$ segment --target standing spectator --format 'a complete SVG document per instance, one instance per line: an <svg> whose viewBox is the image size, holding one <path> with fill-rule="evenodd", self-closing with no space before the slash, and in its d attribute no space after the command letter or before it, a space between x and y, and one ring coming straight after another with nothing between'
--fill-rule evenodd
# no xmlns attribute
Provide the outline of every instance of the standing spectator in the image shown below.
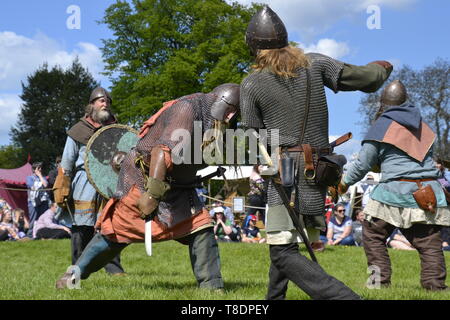
<svg viewBox="0 0 450 320"><path fill-rule="evenodd" d="M266 204L266 184L264 180L260 174L263 167L262 165L257 165L257 164L253 166L252 172L249 178L249 182L250 190L248 194L248 201L250 206L255 207L265 208ZM246 219L245 219L244 223L244 229L248 226L250 216L255 215L259 211L261 216L260 220L265 223L265 209L248 208Z"/></svg>
<svg viewBox="0 0 450 320"><path fill-rule="evenodd" d="M363 242L362 235L362 227L363 229L362 223L364 220L364 214L363 210L359 209L356 209L353 216L352 229L352 233L355 243L355 245L360 246L362 246Z"/></svg>
<svg viewBox="0 0 450 320"><path fill-rule="evenodd" d="M28 236L32 238L32 229L36 220L48 209L49 203L49 196L47 192L42 190L48 186L48 182L42 174L42 162L37 162L32 164L33 175L27 177L26 182L28 190L28 203L29 227Z"/></svg>
<svg viewBox="0 0 450 320"><path fill-rule="evenodd" d="M58 174L58 168L60 168L61 164L61 156L57 156L56 159L53 169L51 170L50 171L48 175L48 187L51 188L52 188L55 182L56 178ZM51 201L54 202L54 197L53 192L49 192L50 198Z"/></svg>
<svg viewBox="0 0 450 320"><path fill-rule="evenodd" d="M110 109L112 101L110 94L104 88L98 87L93 90L89 98L89 102L85 110L85 115L67 132L68 136L66 140L61 162L62 171L66 179L72 178L71 183L71 196L74 204L73 221L71 232L71 241L72 264L74 265L87 245L94 236L95 232L94 226L97 220L99 206L98 195L95 189L89 182L84 166L84 162L86 154L86 146L89 140L96 131L103 127L117 122ZM111 274L123 274L124 271L120 263L120 258L118 254L112 261L105 266L105 270Z"/></svg>
<svg viewBox="0 0 450 320"><path fill-rule="evenodd" d="M329 153L328 110L325 92L325 86L335 91L355 91L374 92L383 84L392 70L392 65L385 61L378 61L362 66L354 66L317 53L304 53L302 49L289 45L287 32L282 20L266 5L252 17L246 32L246 41L255 59L253 70L241 83L241 105L242 123L245 128L267 128L269 136L278 130L279 146L287 149L289 157L299 160L297 164L297 176L293 188L295 192L295 208L301 213L311 241L319 240L319 230L325 227L324 210L326 187L318 185L314 180L307 180L303 174L305 167L303 149L300 144L309 144L315 160L323 153ZM268 209L266 222L267 240L269 244L271 263L269 274L269 282L268 299L284 299L289 279L314 299L359 299L359 296L341 282L328 274L317 264L302 256L298 248L300 237L277 190L271 181L268 187ZM308 119L304 128L304 135L302 128L304 119Z"/></svg>
<svg viewBox="0 0 450 320"><path fill-rule="evenodd" d="M52 203L49 209L43 214L40 217L36 222L34 226L33 233L33 238L38 239L57 239L70 238L70 233L71 233L70 229L57 223L56 218L55 220L55 215L58 209L58 205L56 203Z"/></svg>
<svg viewBox="0 0 450 320"><path fill-rule="evenodd" d="M335 207L334 213L328 224L327 229L327 245L355 245L354 239L352 233L352 221L350 217L345 216L345 207L342 203L338 203Z"/></svg>
<svg viewBox="0 0 450 320"><path fill-rule="evenodd" d="M250 215L249 223L248 227L242 229L242 242L253 243L265 243L266 239L262 237L259 229L256 225L257 219L255 215Z"/></svg>

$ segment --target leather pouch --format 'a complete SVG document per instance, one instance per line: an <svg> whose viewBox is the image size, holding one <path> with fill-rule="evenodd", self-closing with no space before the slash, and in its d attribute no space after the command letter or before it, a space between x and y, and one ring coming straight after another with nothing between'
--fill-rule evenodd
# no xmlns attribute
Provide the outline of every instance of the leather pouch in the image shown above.
<svg viewBox="0 0 450 320"><path fill-rule="evenodd" d="M414 191L413 196L418 205L421 209L425 211L429 211L433 213L437 212L436 211L437 202L436 197L432 188L430 185L428 185L424 187L423 186L420 182L416 182L420 190Z"/></svg>
<svg viewBox="0 0 450 320"><path fill-rule="evenodd" d="M66 203L65 204L65 199L69 196L70 192L71 184L71 179L70 177L63 174L62 169L63 168L58 168L58 174L55 181L53 188L54 198L55 202L61 207L65 207Z"/></svg>
<svg viewBox="0 0 450 320"><path fill-rule="evenodd" d="M330 154L332 155L321 156L317 162L316 171L316 183L322 186L334 186L338 185L342 177L343 167L346 163L346 159L344 155Z"/></svg>

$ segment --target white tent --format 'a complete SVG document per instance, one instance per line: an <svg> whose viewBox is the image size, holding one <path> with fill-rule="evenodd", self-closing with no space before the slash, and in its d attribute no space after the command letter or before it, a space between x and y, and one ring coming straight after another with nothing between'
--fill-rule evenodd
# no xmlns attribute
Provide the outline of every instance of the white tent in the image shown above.
<svg viewBox="0 0 450 320"><path fill-rule="evenodd" d="M225 174L225 178L228 180L232 180L249 178L252 171L253 166L241 166L234 168L236 167L230 166L221 166L226 169ZM205 176L209 174L217 171L218 167L219 166L210 166L197 172L197 175ZM217 176L211 179L215 180L223 180L223 176Z"/></svg>

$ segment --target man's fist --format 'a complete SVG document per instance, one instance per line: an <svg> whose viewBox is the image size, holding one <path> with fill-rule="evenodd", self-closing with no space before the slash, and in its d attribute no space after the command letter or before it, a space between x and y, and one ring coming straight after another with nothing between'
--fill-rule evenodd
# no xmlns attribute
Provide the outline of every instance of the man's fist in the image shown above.
<svg viewBox="0 0 450 320"><path fill-rule="evenodd" d="M346 193L349 187L347 184L346 184L341 180L338 186L338 193L341 195Z"/></svg>
<svg viewBox="0 0 450 320"><path fill-rule="evenodd" d="M147 193L143 193L139 199L138 198L137 206L140 212L140 217L145 220L148 217L158 208L159 202L159 201L154 198Z"/></svg>
<svg viewBox="0 0 450 320"><path fill-rule="evenodd" d="M392 71L393 67L391 63L387 61L382 60L380 61L374 61L368 64L377 64L381 66L390 71Z"/></svg>

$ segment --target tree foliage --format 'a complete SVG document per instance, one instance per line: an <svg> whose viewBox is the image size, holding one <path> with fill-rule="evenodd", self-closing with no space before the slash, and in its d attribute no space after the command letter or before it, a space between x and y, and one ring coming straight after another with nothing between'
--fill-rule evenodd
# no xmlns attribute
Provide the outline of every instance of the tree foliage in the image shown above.
<svg viewBox="0 0 450 320"><path fill-rule="evenodd" d="M12 169L17 168L22 166L26 163L27 159L27 155L25 154L21 148L16 147L12 145L7 145L9 146L0 146L0 168L3 169Z"/></svg>
<svg viewBox="0 0 450 320"><path fill-rule="evenodd" d="M434 150L435 155L443 158L450 159L450 106L449 102L450 96L450 65L449 61L438 57L433 63L420 70L414 70L408 66L404 66L400 69L391 75L390 79L397 79L401 80L407 89L409 101L421 109L421 113L423 118L433 129L437 135ZM381 93L384 87L375 93L370 94L364 97L360 103L359 111L364 117L361 124L367 129L373 121L376 113L379 108L379 101ZM389 81L385 85L391 82Z"/></svg>
<svg viewBox="0 0 450 320"><path fill-rule="evenodd" d="M249 67L251 59L244 37L246 28L257 7L247 8L237 3L229 4L222 0L133 0L128 2L119 0L108 8L102 21L113 31L114 38L103 40L102 52L106 63L106 73L112 80L112 92L115 102L113 107L123 121L127 121L131 124L137 124L146 119L166 101L195 92L207 92L220 84L228 82L240 83Z"/></svg>
<svg viewBox="0 0 450 320"><path fill-rule="evenodd" d="M58 155L62 154L67 135L66 131L84 115L84 108L88 102L90 93L98 84L84 67L76 59L66 71L57 65L50 70L46 63L27 78L27 84L22 83L22 93L20 97L24 102L21 108L16 125L9 132L14 145L22 149L23 154L30 154L32 162L40 161L44 162L44 168L48 169Z"/></svg>

